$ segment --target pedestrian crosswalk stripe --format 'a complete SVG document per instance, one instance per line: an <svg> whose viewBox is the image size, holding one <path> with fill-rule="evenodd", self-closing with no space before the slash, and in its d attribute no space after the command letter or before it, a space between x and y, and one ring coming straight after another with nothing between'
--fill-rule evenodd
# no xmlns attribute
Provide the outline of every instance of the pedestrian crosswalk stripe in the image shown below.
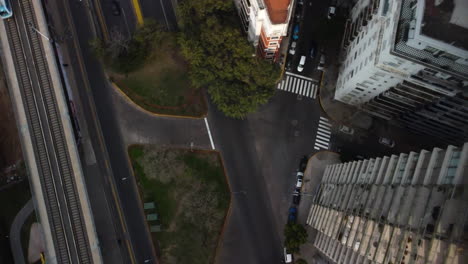
<svg viewBox="0 0 468 264"><path fill-rule="evenodd" d="M318 150L323 149L327 149L330 147L331 131L331 124L330 124L328 119L324 117L320 117L319 119L317 131L315 140L314 149Z"/></svg>
<svg viewBox="0 0 468 264"><path fill-rule="evenodd" d="M310 78L309 78L295 74L289 73L287 72L284 79L277 85L277 89L289 92L308 97L315 99L317 95L318 86L316 81Z"/></svg>
<svg viewBox="0 0 468 264"><path fill-rule="evenodd" d="M315 81L314 79L307 77L297 74L296 74L289 72L285 72L287 76L288 75L293 76L299 78L311 81Z"/></svg>
<svg viewBox="0 0 468 264"><path fill-rule="evenodd" d="M320 127L319 126L318 131L323 133L326 134L331 134L331 132L330 131Z"/></svg>

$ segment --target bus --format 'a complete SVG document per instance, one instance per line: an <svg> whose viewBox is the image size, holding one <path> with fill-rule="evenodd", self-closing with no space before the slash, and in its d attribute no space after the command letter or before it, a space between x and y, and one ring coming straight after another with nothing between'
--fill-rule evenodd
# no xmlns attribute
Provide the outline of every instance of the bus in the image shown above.
<svg viewBox="0 0 468 264"><path fill-rule="evenodd" d="M0 17L3 19L10 18L13 14L11 7L10 0L0 0Z"/></svg>

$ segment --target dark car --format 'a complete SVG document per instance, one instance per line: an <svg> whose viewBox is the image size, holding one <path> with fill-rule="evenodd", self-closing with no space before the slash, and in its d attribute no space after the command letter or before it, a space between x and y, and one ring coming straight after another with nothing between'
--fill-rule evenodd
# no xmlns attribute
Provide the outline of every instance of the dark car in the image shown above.
<svg viewBox="0 0 468 264"><path fill-rule="evenodd" d="M295 190L293 193L293 204L295 205L299 205L300 201L300 192L299 190Z"/></svg>
<svg viewBox="0 0 468 264"><path fill-rule="evenodd" d="M297 23L294 27L293 34L293 40L295 40L299 39L299 26Z"/></svg>
<svg viewBox="0 0 468 264"><path fill-rule="evenodd" d="M315 42L312 42L309 52L310 58L313 58L311 59L315 58L317 51L317 46Z"/></svg>
<svg viewBox="0 0 468 264"><path fill-rule="evenodd" d="M121 12L121 8L119 2L115 1L112 1L111 4L112 12L114 16L120 16Z"/></svg>
<svg viewBox="0 0 468 264"><path fill-rule="evenodd" d="M307 165L308 161L308 157L307 156L303 156L301 160L300 159L299 170L301 172L305 172Z"/></svg>
<svg viewBox="0 0 468 264"><path fill-rule="evenodd" d="M297 217L297 208L295 207L290 207L288 213L288 223L296 223Z"/></svg>

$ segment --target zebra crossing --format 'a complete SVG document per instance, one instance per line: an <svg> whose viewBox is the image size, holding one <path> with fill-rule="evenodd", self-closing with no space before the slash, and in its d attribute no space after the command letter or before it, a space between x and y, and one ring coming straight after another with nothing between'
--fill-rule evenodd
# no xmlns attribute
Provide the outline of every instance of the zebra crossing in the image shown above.
<svg viewBox="0 0 468 264"><path fill-rule="evenodd" d="M328 119L324 117L320 117L319 122L318 129L316 134L316 138L315 142L314 149L318 150L323 149L328 149L331 136L331 125Z"/></svg>
<svg viewBox="0 0 468 264"><path fill-rule="evenodd" d="M294 73L286 72L286 78L277 84L277 89L286 91L290 92L315 99L317 95L317 90L318 86L316 81L310 78L299 75Z"/></svg>

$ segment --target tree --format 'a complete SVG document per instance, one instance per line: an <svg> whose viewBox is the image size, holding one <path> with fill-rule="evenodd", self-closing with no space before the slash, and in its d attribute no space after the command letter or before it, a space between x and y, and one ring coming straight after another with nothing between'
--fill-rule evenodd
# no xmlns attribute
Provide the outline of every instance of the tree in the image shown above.
<svg viewBox="0 0 468 264"><path fill-rule="evenodd" d="M307 231L303 225L295 223L287 223L284 230L285 240L285 247L287 248L288 252L295 253L299 253L301 245L307 242L308 235Z"/></svg>
<svg viewBox="0 0 468 264"><path fill-rule="evenodd" d="M185 0L179 5L178 12L180 18L179 25L182 30L178 40L182 53L190 65L190 77L193 85L198 88L206 87L209 94L216 105L225 115L235 118L243 118L249 113L255 111L260 105L265 104L274 93L274 85L279 75L279 69L274 65L265 61L252 56L255 51L242 34L239 27L240 23L232 2L219 0Z"/></svg>
<svg viewBox="0 0 468 264"><path fill-rule="evenodd" d="M92 40L89 44L98 58L102 59L105 65L115 71L121 73L128 73L141 67L150 56L149 56L156 47L161 44L161 40L165 38L171 37L169 32L165 32L157 23L151 20L147 20L144 25L138 27L134 34L130 39L123 34L116 28L112 29L110 33L110 39L107 43L99 39Z"/></svg>

